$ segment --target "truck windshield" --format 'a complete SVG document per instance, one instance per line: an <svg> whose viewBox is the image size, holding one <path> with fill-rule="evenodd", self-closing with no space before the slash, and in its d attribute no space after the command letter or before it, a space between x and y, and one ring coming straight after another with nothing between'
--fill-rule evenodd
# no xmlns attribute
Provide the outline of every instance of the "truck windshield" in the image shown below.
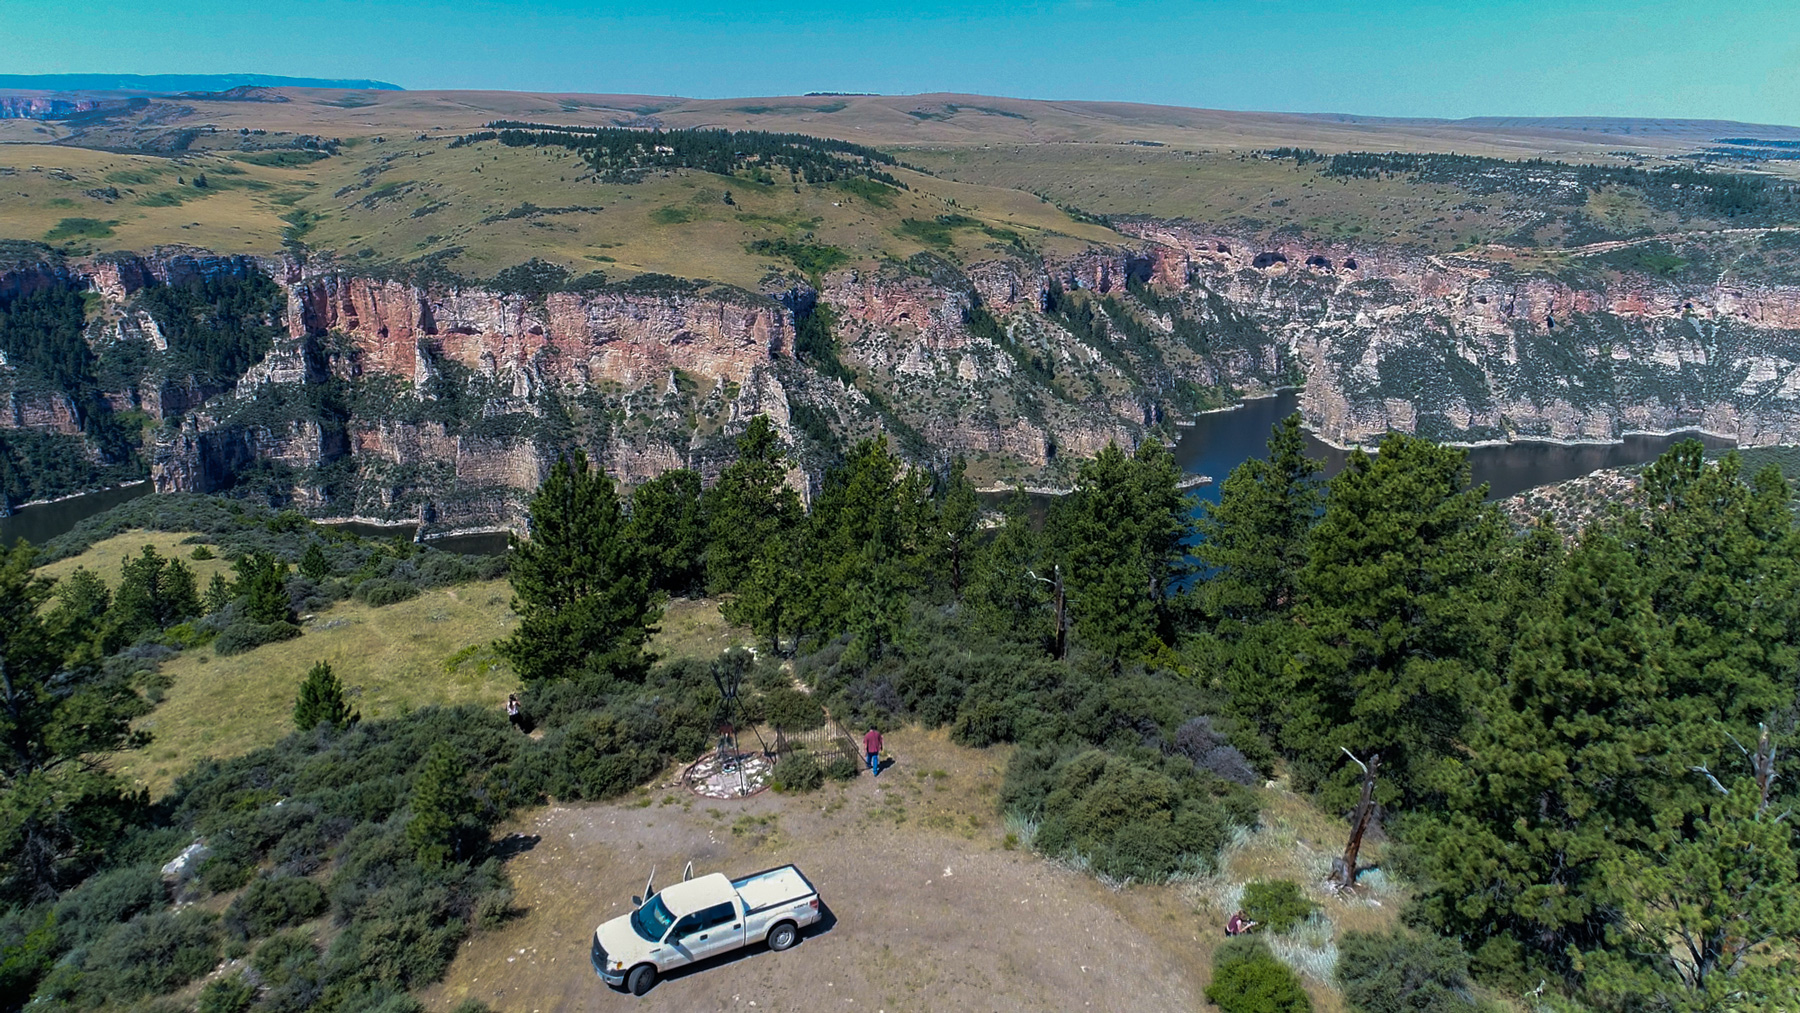
<svg viewBox="0 0 1800 1013"><path fill-rule="evenodd" d="M663 903L660 896L655 896L631 914L630 919L632 927L644 939L651 942L660 942L664 935L675 919Z"/></svg>

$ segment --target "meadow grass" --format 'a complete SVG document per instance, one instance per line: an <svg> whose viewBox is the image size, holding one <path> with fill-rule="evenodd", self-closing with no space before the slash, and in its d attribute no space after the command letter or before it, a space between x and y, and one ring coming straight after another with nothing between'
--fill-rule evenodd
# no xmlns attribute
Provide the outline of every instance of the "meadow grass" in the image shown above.
<svg viewBox="0 0 1800 1013"><path fill-rule="evenodd" d="M98 574L110 588L116 588L120 580L122 563L127 559L139 556L145 544L153 547L160 556L179 560L194 571L198 589L203 592L214 573L222 573L228 579L232 578L230 564L216 555L216 547L207 545L215 555L211 560L194 560L191 555L197 546L183 543L193 533L183 532L158 532L134 530L97 542L80 554L40 567L38 571L40 575L60 580L66 578L79 568L85 568Z"/></svg>
<svg viewBox="0 0 1800 1013"><path fill-rule="evenodd" d="M181 773L205 758L233 756L272 744L292 730L291 712L299 685L313 664L327 661L346 686L351 704L370 720L433 704L502 707L507 694L520 688L517 677L502 659L484 654L447 672L445 662L463 648L485 644L510 632L517 620L508 607L510 587L502 580L428 590L413 600L377 608L349 600L312 618L299 638L220 658L208 646L187 651L164 663L160 673L170 681L163 700L135 726L154 736L148 748L115 754L108 764L133 784L161 796Z"/></svg>

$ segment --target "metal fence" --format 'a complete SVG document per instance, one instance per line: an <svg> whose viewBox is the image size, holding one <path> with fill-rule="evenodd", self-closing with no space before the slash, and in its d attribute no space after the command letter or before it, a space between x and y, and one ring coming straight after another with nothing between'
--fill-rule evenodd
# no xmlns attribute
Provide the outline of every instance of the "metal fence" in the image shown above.
<svg viewBox="0 0 1800 1013"><path fill-rule="evenodd" d="M856 764L861 759L856 737L851 734L833 717L828 716L825 724L819 728L801 731L774 729L770 751L778 758L786 755L797 748L805 748L823 762L828 762L838 755Z"/></svg>

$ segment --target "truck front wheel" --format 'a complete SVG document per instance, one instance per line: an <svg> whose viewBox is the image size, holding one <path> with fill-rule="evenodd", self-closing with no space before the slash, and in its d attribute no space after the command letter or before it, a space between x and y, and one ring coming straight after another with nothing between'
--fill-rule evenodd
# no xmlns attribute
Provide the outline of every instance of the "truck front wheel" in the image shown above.
<svg viewBox="0 0 1800 1013"><path fill-rule="evenodd" d="M634 996L643 996L655 985L657 978L657 970L653 965L645 964L633 968L627 978L627 988Z"/></svg>
<svg viewBox="0 0 1800 1013"><path fill-rule="evenodd" d="M798 930L794 923L785 921L778 924L771 929L767 937L769 948L774 951L781 951L789 948L794 945L798 938Z"/></svg>

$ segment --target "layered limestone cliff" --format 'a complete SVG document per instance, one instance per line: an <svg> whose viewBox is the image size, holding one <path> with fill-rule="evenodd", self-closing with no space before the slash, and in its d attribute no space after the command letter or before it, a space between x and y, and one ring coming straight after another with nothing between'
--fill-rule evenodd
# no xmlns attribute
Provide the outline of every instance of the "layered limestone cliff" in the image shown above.
<svg viewBox="0 0 1800 1013"><path fill-rule="evenodd" d="M1302 412L1321 437L1340 444L1370 442L1391 429L1460 441L1536 439L1612 440L1629 431L1663 432L1698 428L1751 445L1800 442L1800 287L1677 282L1639 274L1591 271L1574 279L1517 272L1475 257L1434 256L1396 247L1287 238L1257 242L1199 227L1145 221L1123 227L1148 242L1157 275L1206 287L1261 323L1304 367Z"/></svg>
<svg viewBox="0 0 1800 1013"><path fill-rule="evenodd" d="M159 491L249 489L320 515L415 520L434 530L520 525L525 501L559 451L578 444L626 484L684 466L712 479L730 460L733 436L756 414L768 414L796 450L795 486L808 493L845 441L885 431L915 460L936 464L963 453L1001 479L1066 481L1071 464L1111 443L1169 438L1190 413L1280 386L1300 386L1306 422L1333 443L1368 442L1393 429L1454 441L1530 438L1611 439L1626 431L1702 428L1751 444L1800 442L1800 287L1680 282L1621 272L1525 273L1479 257L1432 256L1383 244L1233 234L1180 222L1120 223L1134 243L1049 261L1007 256L959 266L931 257L832 272L817 290L787 282L762 294L682 283L613 285L532 296L370 277L326 262L235 257L174 248L59 268L40 265L0 273L0 301L47 287L79 285L100 296L86 327L90 345L148 349L138 374L111 377L99 410L141 412L156 423L145 457ZM276 344L228 389L160 365L169 348L141 296L148 286L254 276L272 277L285 295ZM0 365L1 427L82 433L83 405ZM820 304L831 309L839 367L795 357L796 322Z"/></svg>

